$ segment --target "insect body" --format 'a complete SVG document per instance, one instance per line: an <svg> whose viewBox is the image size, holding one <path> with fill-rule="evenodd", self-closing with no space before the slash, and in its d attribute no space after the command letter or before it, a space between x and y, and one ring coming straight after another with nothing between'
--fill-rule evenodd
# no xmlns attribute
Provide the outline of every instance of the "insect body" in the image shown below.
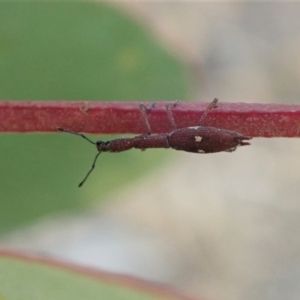
<svg viewBox="0 0 300 300"><path fill-rule="evenodd" d="M78 187L82 186L85 181L94 168L98 156L103 152L120 152L129 150L135 148L144 150L150 148L170 148L183 151L195 153L210 153L226 151L227 152L232 152L239 146L249 145L249 143L244 141L252 139L233 131L212 127L201 126L201 124L210 110L217 107L218 99L215 98L211 104L207 107L196 126L177 129L171 109L171 107L176 106L178 102L166 105L168 118L174 130L168 133L152 135L148 119L147 114L154 107L154 103L148 108L141 102L140 107L143 119L148 129L148 133L130 138L122 138L109 141L100 141L94 142L87 138L85 135L67 130L59 127L57 130L81 136L93 144L95 144L99 152L96 156L90 170Z"/></svg>

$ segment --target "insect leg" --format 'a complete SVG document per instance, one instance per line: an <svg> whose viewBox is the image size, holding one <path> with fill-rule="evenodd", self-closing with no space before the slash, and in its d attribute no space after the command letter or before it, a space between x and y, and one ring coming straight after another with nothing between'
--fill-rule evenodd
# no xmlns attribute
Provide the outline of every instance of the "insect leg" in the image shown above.
<svg viewBox="0 0 300 300"><path fill-rule="evenodd" d="M217 106L218 99L216 97L209 105L204 112L201 117L197 125L200 126L203 121L206 117L210 110L216 108Z"/></svg>
<svg viewBox="0 0 300 300"><path fill-rule="evenodd" d="M155 103L151 104L148 108L144 103L140 103L139 107L144 121L146 125L148 132L146 133L151 134L151 128L148 120L147 113L151 111L155 106Z"/></svg>
<svg viewBox="0 0 300 300"><path fill-rule="evenodd" d="M176 106L179 102L180 101L177 101L173 103L168 103L166 106L167 113L169 121L171 124L174 130L177 129L177 128L174 118L172 111L172 108Z"/></svg>

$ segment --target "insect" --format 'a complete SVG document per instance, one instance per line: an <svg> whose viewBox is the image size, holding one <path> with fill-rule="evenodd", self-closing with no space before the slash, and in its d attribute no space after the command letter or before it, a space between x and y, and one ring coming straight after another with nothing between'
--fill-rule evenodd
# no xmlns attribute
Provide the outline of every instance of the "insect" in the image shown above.
<svg viewBox="0 0 300 300"><path fill-rule="evenodd" d="M137 148L143 150L150 148L170 148L183 151L195 153L212 153L225 151L226 152L234 152L238 146L250 145L250 143L244 141L252 138L233 131L212 127L201 126L201 124L206 117L209 111L217 107L218 98L215 98L206 109L202 115L197 125L191 127L177 128L172 111L172 108L176 106L178 102L166 104L166 109L168 118L173 130L168 133L158 134L152 135L150 125L148 120L147 113L153 109L156 104L146 107L142 102L139 107L144 121L148 131L147 133L130 138L120 138L108 141L104 141L100 140L95 142L91 140L84 135L83 134L67 130L60 127L56 128L60 131L80 136L96 146L99 152L96 156L90 169L84 179L79 183L79 187L81 187L95 167L98 156L103 152L120 152L129 150L133 148Z"/></svg>

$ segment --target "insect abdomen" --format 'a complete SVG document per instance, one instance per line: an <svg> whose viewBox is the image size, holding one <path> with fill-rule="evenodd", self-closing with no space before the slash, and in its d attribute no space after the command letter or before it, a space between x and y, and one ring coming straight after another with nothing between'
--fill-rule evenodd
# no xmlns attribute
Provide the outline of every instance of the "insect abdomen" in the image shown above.
<svg viewBox="0 0 300 300"><path fill-rule="evenodd" d="M237 146L243 145L247 145L249 144L242 141L251 139L233 131L226 130L212 127L204 127L198 126L196 127L188 127L172 131L169 136L169 144L171 148L184 151L196 153L211 153L225 151L234 151Z"/></svg>

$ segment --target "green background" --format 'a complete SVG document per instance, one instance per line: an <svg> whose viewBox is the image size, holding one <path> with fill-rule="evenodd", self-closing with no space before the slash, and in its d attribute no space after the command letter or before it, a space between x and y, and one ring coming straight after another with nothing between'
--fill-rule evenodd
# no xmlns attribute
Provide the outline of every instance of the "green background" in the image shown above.
<svg viewBox="0 0 300 300"><path fill-rule="evenodd" d="M151 101L186 99L188 92L187 72L184 66L161 47L155 37L139 24L108 5L94 3L0 3L0 100L90 100ZM169 156L167 150L131 151L120 154L104 154L99 157L96 170L80 190L77 186L91 166L96 150L92 145L77 137L64 134L1 134L0 141L0 204L0 234L46 214L72 209L76 210L86 208L95 201L103 201L108 193L121 188L127 183L152 170ZM99 137L89 136L95 141Z"/></svg>

